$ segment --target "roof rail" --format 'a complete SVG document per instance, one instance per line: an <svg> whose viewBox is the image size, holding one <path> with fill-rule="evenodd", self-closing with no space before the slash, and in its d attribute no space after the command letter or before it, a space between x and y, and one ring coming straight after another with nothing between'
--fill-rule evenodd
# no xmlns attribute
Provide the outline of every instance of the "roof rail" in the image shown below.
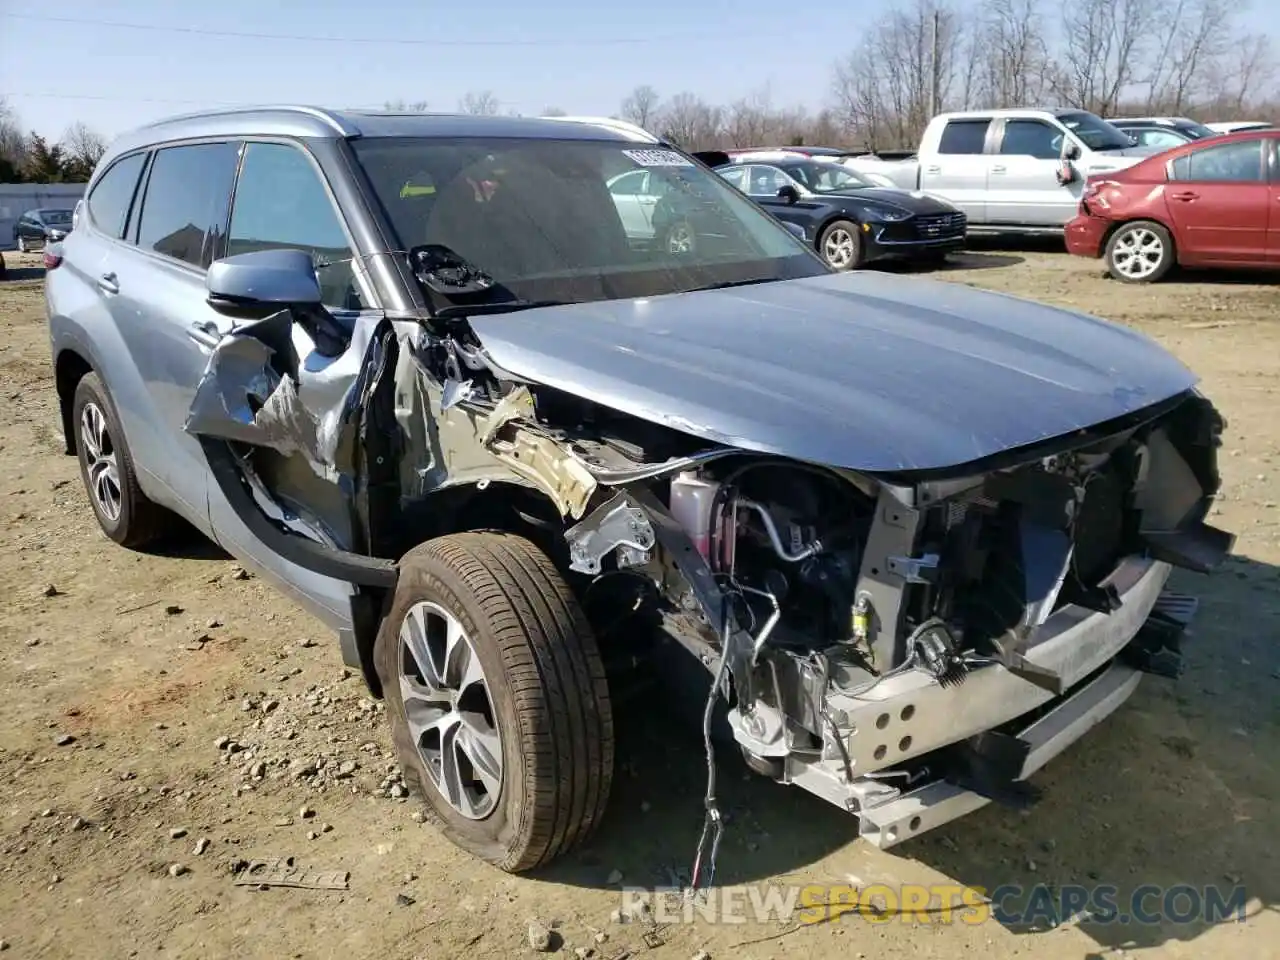
<svg viewBox="0 0 1280 960"><path fill-rule="evenodd" d="M236 106L199 111L167 117L142 125L137 129L148 129L165 126L172 123L193 119L209 117L238 115L251 113L282 112L306 115L323 123L342 136L349 137L358 135L359 131L345 123L333 111L313 106L290 104L265 104Z"/></svg>
<svg viewBox="0 0 1280 960"><path fill-rule="evenodd" d="M559 116L540 118L593 125L627 135L632 139L643 142L659 142L660 138L639 126L624 120L610 117Z"/></svg>

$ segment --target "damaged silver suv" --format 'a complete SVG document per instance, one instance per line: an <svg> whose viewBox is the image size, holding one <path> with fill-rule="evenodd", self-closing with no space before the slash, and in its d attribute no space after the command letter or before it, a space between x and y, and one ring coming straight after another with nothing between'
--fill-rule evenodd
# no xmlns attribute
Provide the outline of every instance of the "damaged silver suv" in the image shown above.
<svg viewBox="0 0 1280 960"><path fill-rule="evenodd" d="M100 162L47 280L48 317L63 427L101 529L121 545L143 548L183 517L335 628L343 656L384 700L405 779L455 843L510 872L539 866L581 843L602 819L616 749L610 690L634 663L683 646L688 668L705 674L704 746L734 742L750 769L847 809L865 838L888 847L994 801L1017 804L1035 799L1028 777L1125 701L1145 671L1175 676L1194 599L1165 590L1172 567L1208 572L1231 550L1233 537L1209 525L1222 420L1187 369L1138 333L1078 314L958 285L877 273L835 274L779 223L687 154L632 127L610 121L338 113L306 108L264 108L179 117L123 136ZM703 850L714 850L720 827L712 773ZM644 193L610 189L639 170Z"/></svg>

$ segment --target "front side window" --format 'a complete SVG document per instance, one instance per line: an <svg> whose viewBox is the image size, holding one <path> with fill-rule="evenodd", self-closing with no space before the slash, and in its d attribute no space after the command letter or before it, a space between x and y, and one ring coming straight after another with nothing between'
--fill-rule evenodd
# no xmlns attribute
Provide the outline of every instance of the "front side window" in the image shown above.
<svg viewBox="0 0 1280 960"><path fill-rule="evenodd" d="M744 189L744 180L746 172L746 168L742 167L734 167L729 169L721 168L716 172L728 183L740 190Z"/></svg>
<svg viewBox="0 0 1280 960"><path fill-rule="evenodd" d="M325 305L347 309L359 309L363 306L352 262L352 249L335 208L315 166L299 148L287 144L251 142L246 145L232 211L226 251L227 256L259 250L287 248L304 250L312 256ZM396 184L398 197L407 201L432 194L406 191L404 183ZM419 176L406 181L421 185L425 178Z"/></svg>
<svg viewBox="0 0 1280 960"><path fill-rule="evenodd" d="M1229 143L1200 149L1177 158L1171 163L1172 179L1180 181L1254 182L1265 182L1266 178L1262 148L1264 141L1255 139Z"/></svg>
<svg viewBox="0 0 1280 960"><path fill-rule="evenodd" d="M1037 120L1011 119L1006 121L1000 152L1003 156L1028 156L1038 159L1058 160L1061 155L1064 136L1063 131Z"/></svg>
<svg viewBox="0 0 1280 960"><path fill-rule="evenodd" d="M439 244L461 257L517 298L570 302L659 295L730 282L760 282L821 274L829 271L800 241L718 176L677 151L647 145L605 140L498 138L397 138L360 138L350 144L392 226L399 250ZM430 196L403 198L399 189L411 171L427 171L436 188ZM623 199L638 188L655 201L636 222L627 222Z"/></svg>
<svg viewBox="0 0 1280 960"><path fill-rule="evenodd" d="M146 153L137 153L120 159L104 172L92 189L86 203L89 218L98 229L115 238L121 237L146 158Z"/></svg>
<svg viewBox="0 0 1280 960"><path fill-rule="evenodd" d="M154 157L142 202L137 241L140 247L198 267L207 267L222 240L238 156L238 143L225 142L170 147L159 150Z"/></svg>

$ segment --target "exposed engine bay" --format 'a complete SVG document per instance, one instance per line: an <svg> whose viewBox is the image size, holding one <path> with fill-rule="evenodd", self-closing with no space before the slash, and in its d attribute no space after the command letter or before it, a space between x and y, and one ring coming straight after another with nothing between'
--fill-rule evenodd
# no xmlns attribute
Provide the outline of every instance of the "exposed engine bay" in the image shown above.
<svg viewBox="0 0 1280 960"><path fill-rule="evenodd" d="M710 685L703 734L710 753L713 706L724 703L731 733L750 769L781 782L795 784L857 815L865 838L889 847L994 800L1017 805L1036 799L1028 777L1126 699L1144 671L1174 677L1180 670L1180 638L1196 602L1164 588L1173 566L1206 573L1229 552L1234 538L1204 522L1220 483L1215 465L1222 419L1193 389L1124 411L1108 421L945 469L870 471L825 465L755 450L673 417L639 417L505 368L463 322L431 327L382 319L351 340L366 360L311 370L297 360L309 347L284 313L230 338L215 352L187 426L205 445L223 491L258 535L305 568L352 583L354 632L343 654L365 668L361 627L395 583L395 558L422 539L456 528L495 526L524 531L558 561L583 595L605 579L624 577L636 583L636 606L708 670ZM713 850L720 825L713 778L708 789L707 851Z"/></svg>

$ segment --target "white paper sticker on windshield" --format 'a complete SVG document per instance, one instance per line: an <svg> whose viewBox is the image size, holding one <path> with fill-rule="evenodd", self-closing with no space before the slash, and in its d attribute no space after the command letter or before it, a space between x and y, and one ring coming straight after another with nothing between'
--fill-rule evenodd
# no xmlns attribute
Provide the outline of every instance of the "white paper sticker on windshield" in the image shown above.
<svg viewBox="0 0 1280 960"><path fill-rule="evenodd" d="M658 149L633 149L622 152L640 166L649 167L690 167L695 166L692 162L674 151Z"/></svg>

